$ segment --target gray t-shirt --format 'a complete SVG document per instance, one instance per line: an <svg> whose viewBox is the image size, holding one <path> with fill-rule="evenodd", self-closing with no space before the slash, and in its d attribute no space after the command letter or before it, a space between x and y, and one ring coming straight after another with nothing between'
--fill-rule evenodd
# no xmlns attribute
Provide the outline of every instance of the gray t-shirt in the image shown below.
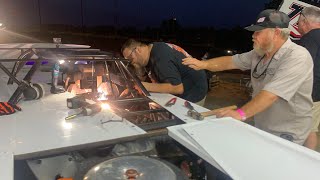
<svg viewBox="0 0 320 180"><path fill-rule="evenodd" d="M254 50L246 53L234 55L233 60L234 64L241 70L246 70L251 69L251 80L254 92L253 93L253 98L262 90L270 92L278 96L280 98L270 106L270 107L254 116L255 126L260 129L281 137L283 134L293 136L293 141L299 144L303 144L310 131L312 123L312 98L311 98L313 78L313 65L312 58L308 51L301 46L297 45L288 39L270 60L265 63L263 61L259 62L263 57L259 56ZM266 70L265 75L261 74Z"/></svg>

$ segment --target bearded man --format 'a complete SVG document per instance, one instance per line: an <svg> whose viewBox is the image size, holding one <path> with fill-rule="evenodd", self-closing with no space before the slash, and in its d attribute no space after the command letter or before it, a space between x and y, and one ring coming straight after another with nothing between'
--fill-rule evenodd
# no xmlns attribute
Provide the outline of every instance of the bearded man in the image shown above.
<svg viewBox="0 0 320 180"><path fill-rule="evenodd" d="M184 58L182 63L196 70L205 69L213 71L218 71L234 69L251 70L251 80L254 92L253 93L253 99L237 110L226 110L219 113L216 117L231 117L238 120L244 121L248 118L253 117L255 122L255 126L260 129L293 142L302 145L306 139L311 129L312 121L312 98L311 98L313 78L313 63L311 55L305 48L294 43L289 39L290 31L288 27L290 19L285 13L275 10L264 10L258 16L255 24L247 27L245 29L254 32L252 36L254 49L248 52L231 56L226 56L204 61L200 61L193 58Z"/></svg>

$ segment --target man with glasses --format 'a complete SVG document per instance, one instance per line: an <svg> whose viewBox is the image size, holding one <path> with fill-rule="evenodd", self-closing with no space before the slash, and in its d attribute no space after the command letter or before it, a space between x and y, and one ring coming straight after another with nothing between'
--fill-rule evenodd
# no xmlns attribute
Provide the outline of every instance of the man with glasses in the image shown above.
<svg viewBox="0 0 320 180"><path fill-rule="evenodd" d="M314 63L313 82L313 89L312 93L313 103L313 125L310 133L304 145L309 148L315 150L317 146L317 135L320 118L320 8L314 7L307 7L302 10L298 22L298 30L302 36L300 40L299 44L305 47L310 53L312 57Z"/></svg>
<svg viewBox="0 0 320 180"><path fill-rule="evenodd" d="M197 71L187 66L182 65L182 58L191 57L187 52L177 45L161 42L154 42L150 44L145 44L130 38L123 45L121 50L124 57L130 60L132 65L137 69L143 69L144 73L148 74L152 82L141 82L147 90L151 92L168 93L173 94L196 104L203 106L207 92L207 83L205 70Z"/></svg>
<svg viewBox="0 0 320 180"><path fill-rule="evenodd" d="M264 10L258 16L255 24L244 28L254 32L252 36L253 43L253 50L245 53L211 59L203 62L193 58L187 58L183 60L183 64L195 69L207 69L213 71L219 71L231 69L251 70L251 80L253 88L253 99L237 110L230 110L222 111L216 116L221 117L231 117L242 121L254 116L255 126L258 128L275 135L302 145L310 132L312 121L312 101L311 97L313 77L313 65L312 58L306 49L294 43L288 38L290 33L288 27L290 19L285 13L275 10Z"/></svg>

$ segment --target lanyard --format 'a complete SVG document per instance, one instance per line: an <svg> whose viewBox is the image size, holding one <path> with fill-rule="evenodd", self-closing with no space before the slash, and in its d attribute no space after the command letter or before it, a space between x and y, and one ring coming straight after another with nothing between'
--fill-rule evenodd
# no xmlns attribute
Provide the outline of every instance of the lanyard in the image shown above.
<svg viewBox="0 0 320 180"><path fill-rule="evenodd" d="M252 77L256 78L257 79L258 79L263 76L265 76L269 66L274 58L275 54L279 51L276 51L271 58L267 65L267 66L261 74L258 74L257 72L257 68L258 66L265 56L266 55L262 56L262 57L256 65L252 73Z"/></svg>

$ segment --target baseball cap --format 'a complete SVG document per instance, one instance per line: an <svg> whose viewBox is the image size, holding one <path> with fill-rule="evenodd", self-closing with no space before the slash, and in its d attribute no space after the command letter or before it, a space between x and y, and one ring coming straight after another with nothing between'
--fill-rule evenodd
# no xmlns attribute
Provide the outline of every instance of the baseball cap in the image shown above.
<svg viewBox="0 0 320 180"><path fill-rule="evenodd" d="M288 28L290 20L290 19L287 14L284 13L280 11L272 9L269 9L262 11L258 16L255 24L252 25L244 28L249 31L258 31L262 30L266 28Z"/></svg>

